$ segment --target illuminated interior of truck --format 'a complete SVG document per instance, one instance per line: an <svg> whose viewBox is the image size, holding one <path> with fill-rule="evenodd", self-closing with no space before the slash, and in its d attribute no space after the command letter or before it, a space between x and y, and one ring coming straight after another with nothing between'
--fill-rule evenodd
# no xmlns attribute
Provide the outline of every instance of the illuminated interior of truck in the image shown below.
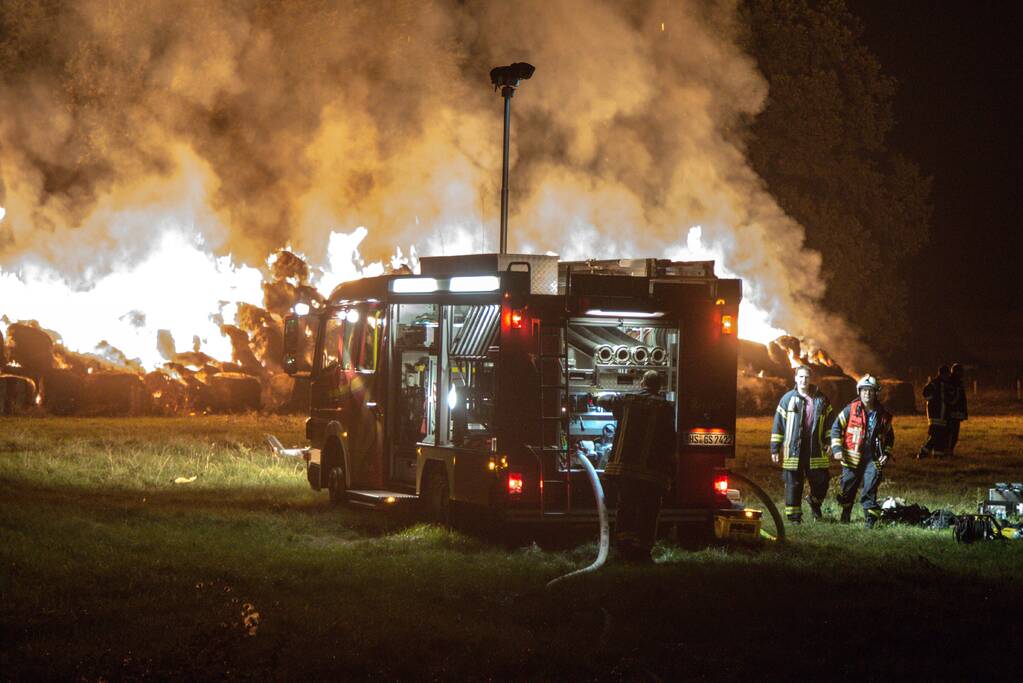
<svg viewBox="0 0 1023 683"><path fill-rule="evenodd" d="M398 412L400 443L408 445L419 443L449 444L465 448L488 448L493 425L495 364L489 350L497 343L500 307L496 305L468 305L403 304L392 307L395 346L398 356L400 400ZM437 401L438 384L444 393L442 402ZM442 382L437 383L440 371L445 373Z"/></svg>
<svg viewBox="0 0 1023 683"><path fill-rule="evenodd" d="M569 386L569 450L584 456L600 471L604 468L613 448L617 419L612 410L597 404L609 402L605 399L640 392L640 383L645 371L654 370L661 376L661 395L674 404L677 397L678 379L679 329L668 324L636 319L583 318L572 320L567 329Z"/></svg>

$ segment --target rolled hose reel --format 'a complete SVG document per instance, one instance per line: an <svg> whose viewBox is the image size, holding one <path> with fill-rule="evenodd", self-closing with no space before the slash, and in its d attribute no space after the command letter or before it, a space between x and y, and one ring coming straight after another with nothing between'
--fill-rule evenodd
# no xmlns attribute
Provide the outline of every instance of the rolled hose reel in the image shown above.
<svg viewBox="0 0 1023 683"><path fill-rule="evenodd" d="M668 356L662 346L649 347L642 345L629 346L625 345L602 345L595 349L594 356L597 363L604 365L617 365L621 366L636 365L642 366L649 365L665 365Z"/></svg>

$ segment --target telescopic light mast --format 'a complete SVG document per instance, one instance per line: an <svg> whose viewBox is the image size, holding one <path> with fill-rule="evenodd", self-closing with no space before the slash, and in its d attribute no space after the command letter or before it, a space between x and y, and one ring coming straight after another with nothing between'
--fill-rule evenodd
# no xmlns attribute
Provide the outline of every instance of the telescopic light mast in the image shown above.
<svg viewBox="0 0 1023 683"><path fill-rule="evenodd" d="M497 67L491 70L490 77L495 90L500 89L504 102L503 159L502 191L501 198L500 254L507 254L508 220L510 126L511 99L521 80L530 79L536 68L528 63L518 62L507 66Z"/></svg>

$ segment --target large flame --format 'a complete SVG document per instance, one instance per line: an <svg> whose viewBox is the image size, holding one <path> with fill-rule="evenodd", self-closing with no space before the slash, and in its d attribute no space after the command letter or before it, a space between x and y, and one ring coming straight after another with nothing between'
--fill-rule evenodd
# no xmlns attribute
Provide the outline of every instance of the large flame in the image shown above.
<svg viewBox="0 0 1023 683"><path fill-rule="evenodd" d="M168 331L176 343L178 352L192 350L223 360L231 358L231 343L221 330L221 324L234 324L238 302L262 306L264 273L259 269L234 263L230 255L216 258L200 236L173 220L166 220L156 228L151 251L137 263L122 265L83 288L75 288L50 267L27 263L17 271L0 270L0 313L10 320L35 320L42 326L60 333L64 345L73 351L88 352L98 350L104 341L151 369L167 361L167 350L157 348L160 331ZM384 273L383 262L364 263L358 250L369 231L361 225L351 232L330 232L325 268L314 272L312 283L325 296L343 281ZM765 343L785 333L771 325L768 313L758 306L757 283L747 281L739 318L739 337ZM667 249L667 257L680 260L716 260L719 275L733 277L720 248L703 244L701 226L690 228L685 244ZM427 251L443 251L464 241L467 229L453 229L448 244L427 243ZM390 266L417 266L415 246L407 259L398 251Z"/></svg>
<svg viewBox="0 0 1023 683"><path fill-rule="evenodd" d="M763 295L756 281L747 278L743 282L743 298L739 306L738 334L740 338L765 344L787 333L780 329L772 324L770 315L764 307ZM716 274L720 277L732 278L740 277L730 270L721 245L704 245L702 227L698 225L690 228L684 244L673 247L668 250L668 256L675 260L715 260Z"/></svg>
<svg viewBox="0 0 1023 683"><path fill-rule="evenodd" d="M120 267L83 289L74 289L57 272L42 266L24 265L19 273L0 270L0 311L12 320L36 320L41 326L56 331L69 349L81 352L93 350L104 340L151 369L164 362L156 342L158 330L168 330L183 351L192 349L194 337L205 353L217 358L230 358L231 348L229 340L221 334L216 318L219 313L225 322L234 323L234 303L239 302L261 304L263 275L255 268L234 265L229 256L216 258L207 251L200 240L173 226L156 235L156 247L140 262Z"/></svg>

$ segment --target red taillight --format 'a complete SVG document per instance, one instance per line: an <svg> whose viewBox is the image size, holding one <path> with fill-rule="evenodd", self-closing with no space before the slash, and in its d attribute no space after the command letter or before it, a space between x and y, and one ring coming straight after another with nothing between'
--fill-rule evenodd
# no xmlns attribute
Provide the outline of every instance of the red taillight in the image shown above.
<svg viewBox="0 0 1023 683"><path fill-rule="evenodd" d="M521 310L512 310L510 318L510 327L513 329L521 329L523 324L522 322L523 318L523 314Z"/></svg>
<svg viewBox="0 0 1023 683"><path fill-rule="evenodd" d="M729 483L727 475L716 475L714 481L714 489L716 493L721 494L727 494L729 487Z"/></svg>
<svg viewBox="0 0 1023 683"><path fill-rule="evenodd" d="M511 472L508 476L508 493L512 496L521 496L523 489L523 481L521 473Z"/></svg>

